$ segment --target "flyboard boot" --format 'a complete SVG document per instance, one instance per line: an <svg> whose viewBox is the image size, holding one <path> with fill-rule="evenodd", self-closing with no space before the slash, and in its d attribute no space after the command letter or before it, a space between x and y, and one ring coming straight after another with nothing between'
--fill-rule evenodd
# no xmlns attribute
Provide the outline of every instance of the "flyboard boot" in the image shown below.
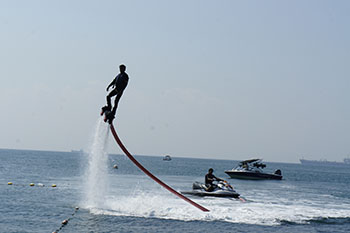
<svg viewBox="0 0 350 233"><path fill-rule="evenodd" d="M110 111L111 111L111 107L106 105L107 106L102 107L100 115L102 116L105 112Z"/></svg>
<svg viewBox="0 0 350 233"><path fill-rule="evenodd" d="M107 122L107 120L110 125L115 117L115 113L112 111L106 111L105 114L104 122Z"/></svg>

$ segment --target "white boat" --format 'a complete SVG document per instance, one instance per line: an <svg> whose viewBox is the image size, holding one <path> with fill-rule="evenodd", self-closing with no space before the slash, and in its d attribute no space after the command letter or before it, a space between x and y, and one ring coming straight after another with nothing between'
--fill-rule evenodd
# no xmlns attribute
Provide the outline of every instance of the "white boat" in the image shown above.
<svg viewBox="0 0 350 233"><path fill-rule="evenodd" d="M171 161L173 159L169 156L171 155L167 155L162 159L165 161Z"/></svg>
<svg viewBox="0 0 350 233"><path fill-rule="evenodd" d="M225 173L227 174L232 178L241 179L260 180L269 179L280 180L282 179L282 175L281 170L277 170L273 173L266 173L262 170L266 167L266 164L262 163L262 159L251 159L249 160L245 160L240 162L237 167L234 168L230 170L226 170Z"/></svg>

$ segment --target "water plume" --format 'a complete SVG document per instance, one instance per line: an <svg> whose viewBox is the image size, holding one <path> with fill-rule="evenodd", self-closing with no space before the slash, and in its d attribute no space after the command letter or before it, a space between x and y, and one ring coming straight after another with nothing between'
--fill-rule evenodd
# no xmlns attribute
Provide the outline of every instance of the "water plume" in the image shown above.
<svg viewBox="0 0 350 233"><path fill-rule="evenodd" d="M105 204L105 197L108 192L108 156L106 150L108 142L109 128L107 124L100 117L96 124L95 130L89 150L87 154L88 163L86 169L84 179L84 185L85 189L84 196L84 205L88 208L104 208Z"/></svg>

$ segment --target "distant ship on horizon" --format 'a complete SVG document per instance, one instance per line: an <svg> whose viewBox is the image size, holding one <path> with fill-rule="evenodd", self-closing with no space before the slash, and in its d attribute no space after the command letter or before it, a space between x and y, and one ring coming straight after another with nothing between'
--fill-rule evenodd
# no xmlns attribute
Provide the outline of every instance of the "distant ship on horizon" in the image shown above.
<svg viewBox="0 0 350 233"><path fill-rule="evenodd" d="M304 165L343 165L350 166L350 158L345 158L344 157L343 162L330 161L326 160L312 160L300 159L300 163Z"/></svg>
<svg viewBox="0 0 350 233"><path fill-rule="evenodd" d="M78 150L71 150L72 153L84 153L84 150L82 149Z"/></svg>

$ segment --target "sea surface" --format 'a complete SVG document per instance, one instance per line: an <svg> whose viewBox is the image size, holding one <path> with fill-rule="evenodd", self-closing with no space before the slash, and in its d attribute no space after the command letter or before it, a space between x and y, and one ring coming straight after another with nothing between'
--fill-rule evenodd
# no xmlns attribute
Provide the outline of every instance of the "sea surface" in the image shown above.
<svg viewBox="0 0 350 233"><path fill-rule="evenodd" d="M0 149L0 233L21 232L75 232L79 233L94 232L230 232L350 232L350 167L314 166L307 166L299 164L275 163L267 162L267 172L281 169L284 179L280 181L256 181L231 179L223 172L237 165L238 161L228 160L201 159L172 157L172 161L165 161L159 156L135 156L137 160L156 176L176 190L181 191L191 190L193 181L203 181L208 168L212 167L216 176L226 179L247 202L234 199L208 197L204 198L187 196L211 211L203 212L161 187L142 172L125 155L108 154L105 149L109 143L114 143L107 126L98 121L89 152L64 152ZM67 224L62 224L63 220L68 220ZM51 187L54 183L58 187ZM113 168L116 164L118 169Z"/></svg>

